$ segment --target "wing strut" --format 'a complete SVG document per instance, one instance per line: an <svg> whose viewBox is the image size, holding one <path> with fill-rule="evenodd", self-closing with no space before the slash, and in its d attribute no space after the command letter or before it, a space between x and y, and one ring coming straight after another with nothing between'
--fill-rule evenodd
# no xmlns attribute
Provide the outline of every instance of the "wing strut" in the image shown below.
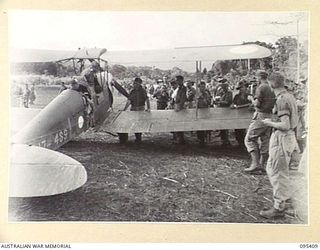
<svg viewBox="0 0 320 250"><path fill-rule="evenodd" d="M201 61L196 61L196 78L197 76L196 83L196 103L195 101L196 105L196 121L198 118L198 98L199 94L198 90L199 92L198 86L199 86L201 81L202 63Z"/></svg>

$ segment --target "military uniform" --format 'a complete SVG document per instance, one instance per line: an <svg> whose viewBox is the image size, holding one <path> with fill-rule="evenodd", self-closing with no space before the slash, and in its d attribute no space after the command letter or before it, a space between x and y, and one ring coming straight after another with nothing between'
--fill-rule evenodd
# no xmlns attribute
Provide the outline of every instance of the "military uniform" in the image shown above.
<svg viewBox="0 0 320 250"><path fill-rule="evenodd" d="M131 107L131 111L135 111L144 110L145 108L145 103L148 98L146 90L141 86L137 89L132 89L130 93L128 98L130 101Z"/></svg>
<svg viewBox="0 0 320 250"><path fill-rule="evenodd" d="M228 90L228 85L224 83L219 86L222 89L218 90L217 96L218 95L220 96L220 100L216 102L216 105L219 107L230 107L230 106L232 103L233 99L232 92ZM230 145L229 136L228 130L221 130L220 133L220 137L222 141L224 146L226 146Z"/></svg>
<svg viewBox="0 0 320 250"><path fill-rule="evenodd" d="M130 101L131 107L130 111L141 111L145 110L145 102L146 102L148 98L147 91L140 85L138 89L133 89L129 94L128 100ZM136 141L141 141L141 133L135 133Z"/></svg>
<svg viewBox="0 0 320 250"><path fill-rule="evenodd" d="M35 85L31 86L30 91L30 104L34 104L34 102L36 99L35 86L33 86Z"/></svg>
<svg viewBox="0 0 320 250"><path fill-rule="evenodd" d="M210 106L212 97L208 89L203 90L205 91L200 91L200 97L199 95L197 104L198 108L208 108Z"/></svg>
<svg viewBox="0 0 320 250"><path fill-rule="evenodd" d="M186 93L187 91L186 87L182 85L183 86L179 86L177 92L176 91L175 102L175 109L178 110L184 109L184 105L187 99Z"/></svg>
<svg viewBox="0 0 320 250"><path fill-rule="evenodd" d="M272 109L274 105L275 100L275 96L270 86L266 83L261 83L257 88L254 98L259 100L259 105L255 107L256 110L252 118L252 120L248 128L247 133L245 139L245 145L249 153L255 151L259 152L260 150L260 155L268 155L269 141L270 137L271 129L263 124L261 120L272 117ZM260 137L261 145L259 146L258 140Z"/></svg>
<svg viewBox="0 0 320 250"><path fill-rule="evenodd" d="M236 105L244 105L252 103L248 100L248 95L249 94L245 93L243 95L239 93L234 96L233 104ZM244 145L244 139L246 135L246 129L235 129L235 136L237 141L242 148Z"/></svg>
<svg viewBox="0 0 320 250"><path fill-rule="evenodd" d="M275 116L276 114L279 119L283 116L289 116L290 124L290 129L286 131L273 129L273 132L270 139L269 152L269 156L266 169L271 184L273 188L274 206L275 209L282 211L285 209L285 203L291 198L289 188L289 165L291 156L297 145L295 130L298 124L298 114L296 102L293 96L285 90L282 90L277 96L276 103L274 109Z"/></svg>
<svg viewBox="0 0 320 250"><path fill-rule="evenodd" d="M190 108L195 108L195 100L196 92L195 88L191 86L192 87L188 87L186 91L186 96L188 104L187 107Z"/></svg>
<svg viewBox="0 0 320 250"><path fill-rule="evenodd" d="M29 108L30 94L30 90L27 86L23 94L23 104L25 108Z"/></svg>
<svg viewBox="0 0 320 250"><path fill-rule="evenodd" d="M185 108L185 106L184 105L187 99L186 93L187 91L186 87L184 85L180 85L177 90L176 95L174 99L175 99L174 105L174 109L177 111L179 111ZM185 142L184 136L184 132L180 131L181 132L175 132L175 136L178 140L180 144L184 144Z"/></svg>
<svg viewBox="0 0 320 250"><path fill-rule="evenodd" d="M157 100L157 110L165 110L167 108L169 99L169 95L167 91L164 89L156 91L156 93L152 96L155 97Z"/></svg>
<svg viewBox="0 0 320 250"><path fill-rule="evenodd" d="M208 89L203 89L205 90L200 90L200 95L198 98L197 103L197 107L200 108L207 108L210 106L212 97ZM205 141L206 133L207 135L208 131L197 131L197 136L199 140L201 145L204 145Z"/></svg>

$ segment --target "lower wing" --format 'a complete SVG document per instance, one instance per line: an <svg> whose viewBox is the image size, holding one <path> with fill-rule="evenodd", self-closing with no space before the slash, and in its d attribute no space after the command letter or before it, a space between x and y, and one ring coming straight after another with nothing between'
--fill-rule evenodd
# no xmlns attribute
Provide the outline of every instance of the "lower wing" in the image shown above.
<svg viewBox="0 0 320 250"><path fill-rule="evenodd" d="M173 110L154 110L149 112L145 111L120 111L109 116L102 126L100 130L111 133L152 133L169 132L188 131L211 130L236 129L244 129L248 128L253 113L247 109L214 108L205 108L203 109L188 109L177 112Z"/></svg>
<svg viewBox="0 0 320 250"><path fill-rule="evenodd" d="M33 197L54 195L74 190L86 183L87 177L86 171L82 164L70 157L58 152L48 149L35 146L31 146L20 144L13 144L11 147L10 157L11 159L9 193L9 197Z"/></svg>

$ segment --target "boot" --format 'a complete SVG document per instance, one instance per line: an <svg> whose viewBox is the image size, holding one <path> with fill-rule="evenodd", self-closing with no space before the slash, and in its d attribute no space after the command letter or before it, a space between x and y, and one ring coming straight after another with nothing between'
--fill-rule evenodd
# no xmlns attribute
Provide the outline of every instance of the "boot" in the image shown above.
<svg viewBox="0 0 320 250"><path fill-rule="evenodd" d="M259 162L261 170L264 172L266 172L266 166L269 155L267 154L261 154Z"/></svg>
<svg viewBox="0 0 320 250"><path fill-rule="evenodd" d="M264 210L260 211L259 215L267 219L274 219L284 217L285 215L284 211L279 210L273 207L268 210Z"/></svg>
<svg viewBox="0 0 320 250"><path fill-rule="evenodd" d="M252 151L251 153L250 151L251 159L252 161L250 166L249 167L244 169L244 171L250 173L248 172L253 172L257 170L259 170L260 167L259 162L259 152L257 151Z"/></svg>
<svg viewBox="0 0 320 250"><path fill-rule="evenodd" d="M142 140L142 134L140 133L135 133L135 137L136 137L135 141L136 143L140 143Z"/></svg>

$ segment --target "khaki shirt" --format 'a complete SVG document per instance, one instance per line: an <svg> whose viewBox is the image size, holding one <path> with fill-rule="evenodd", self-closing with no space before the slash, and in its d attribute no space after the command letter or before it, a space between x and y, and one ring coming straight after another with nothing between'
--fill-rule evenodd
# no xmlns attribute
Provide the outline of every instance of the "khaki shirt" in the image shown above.
<svg viewBox="0 0 320 250"><path fill-rule="evenodd" d="M273 110L275 100L275 96L271 88L268 84L264 83L262 83L256 88L254 99L258 99L259 101L259 102L258 106L255 107L257 112L268 113L272 114L272 108Z"/></svg>
<svg viewBox="0 0 320 250"><path fill-rule="evenodd" d="M297 127L299 118L298 115L298 110L297 106L296 101L292 94L291 94L285 90L284 90L277 94L276 98L276 102L274 108L274 114L276 114L279 118L285 115L289 116L290 122L290 129L293 130Z"/></svg>

